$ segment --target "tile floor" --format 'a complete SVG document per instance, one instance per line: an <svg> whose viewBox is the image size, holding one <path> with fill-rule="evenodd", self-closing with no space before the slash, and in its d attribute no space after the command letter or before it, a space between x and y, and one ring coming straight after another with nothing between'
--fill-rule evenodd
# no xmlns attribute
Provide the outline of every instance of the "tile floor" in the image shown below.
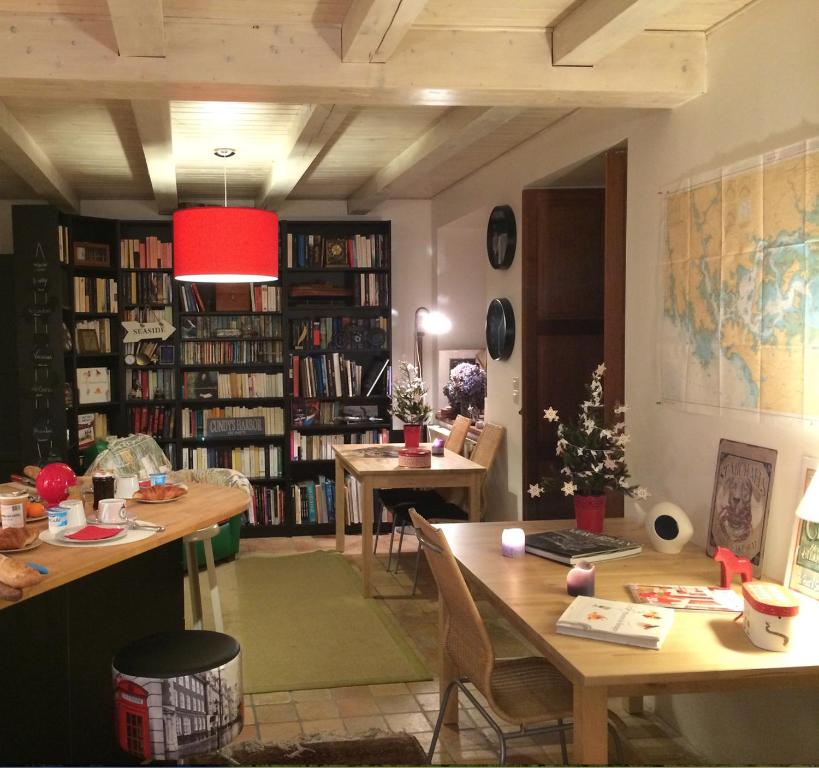
<svg viewBox="0 0 819 768"><path fill-rule="evenodd" d="M429 746L438 709L437 681L254 694L245 696L246 725L239 739L256 739L267 742L283 742L306 736L343 737L402 732L414 734L425 749ZM437 651L437 593L430 573L423 563L416 597L410 595L415 557L415 538L406 539L398 575L385 570L388 536L379 541L379 559L373 574L377 597L401 625L416 648L434 671ZM609 703L617 719L624 746L622 763L633 765L703 765L692 748L649 712L630 716L618 699ZM494 765L499 761L494 734L468 700L461 696L459 727L444 728L432 762L444 765ZM240 556L277 556L334 547L334 537L242 539ZM558 737L551 735L513 741L507 762L522 765L553 765L562 763ZM525 643L487 603L477 602L490 630L498 656L513 656L528 652ZM347 537L347 557L357 566L361 550L361 537ZM231 562L218 566L219 579L231 580ZM616 761L614 746L610 744L611 761Z"/></svg>

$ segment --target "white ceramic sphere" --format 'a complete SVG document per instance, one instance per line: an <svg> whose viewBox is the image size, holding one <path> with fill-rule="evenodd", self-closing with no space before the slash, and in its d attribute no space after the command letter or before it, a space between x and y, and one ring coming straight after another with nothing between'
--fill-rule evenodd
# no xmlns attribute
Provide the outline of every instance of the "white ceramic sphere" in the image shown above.
<svg viewBox="0 0 819 768"><path fill-rule="evenodd" d="M693 526L689 518L682 508L672 502L664 501L653 506L646 516L645 525L649 540L653 548L663 554L678 554L693 535Z"/></svg>

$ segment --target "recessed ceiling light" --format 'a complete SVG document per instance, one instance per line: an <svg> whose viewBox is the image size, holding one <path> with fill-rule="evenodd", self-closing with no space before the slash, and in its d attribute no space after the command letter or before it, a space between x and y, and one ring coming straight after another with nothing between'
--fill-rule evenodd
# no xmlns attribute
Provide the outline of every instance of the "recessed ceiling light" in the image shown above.
<svg viewBox="0 0 819 768"><path fill-rule="evenodd" d="M223 159L232 157L236 154L236 150L232 148L224 147L219 148L215 148L213 152L215 156Z"/></svg>

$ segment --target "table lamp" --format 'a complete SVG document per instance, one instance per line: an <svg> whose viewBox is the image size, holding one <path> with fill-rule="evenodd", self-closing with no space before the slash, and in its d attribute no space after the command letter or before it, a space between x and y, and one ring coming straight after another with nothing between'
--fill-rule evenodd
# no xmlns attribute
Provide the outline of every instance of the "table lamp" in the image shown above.
<svg viewBox="0 0 819 768"><path fill-rule="evenodd" d="M796 516L808 522L819 522L819 479L819 472L814 472L807 488L796 510Z"/></svg>

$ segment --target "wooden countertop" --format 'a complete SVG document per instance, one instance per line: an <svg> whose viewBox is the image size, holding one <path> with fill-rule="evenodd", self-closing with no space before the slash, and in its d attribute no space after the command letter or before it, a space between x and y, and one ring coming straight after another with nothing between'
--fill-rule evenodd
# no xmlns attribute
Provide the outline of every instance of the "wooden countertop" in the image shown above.
<svg viewBox="0 0 819 768"><path fill-rule="evenodd" d="M193 531L215 524L244 511L248 504L248 497L242 489L202 484L191 484L188 493L178 501L161 504L148 504L130 500L126 503L129 512L138 516L140 520L165 526L165 530L133 543L99 547L91 546L72 548L52 545L45 541L33 550L6 555L22 562L35 562L48 568L49 572L39 584L23 589L23 598L15 603L0 600L0 609L9 608L35 596L185 536ZM47 521L28 524L40 531L47 529ZM86 510L90 512L90 502L86 502Z"/></svg>

